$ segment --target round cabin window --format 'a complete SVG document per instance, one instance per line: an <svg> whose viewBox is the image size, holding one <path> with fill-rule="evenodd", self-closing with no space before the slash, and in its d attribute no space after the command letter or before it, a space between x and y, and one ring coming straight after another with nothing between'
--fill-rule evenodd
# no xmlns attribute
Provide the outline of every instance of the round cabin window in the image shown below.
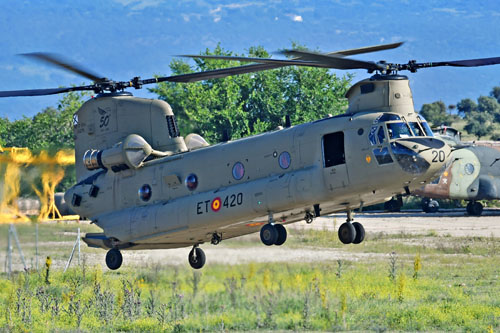
<svg viewBox="0 0 500 333"><path fill-rule="evenodd" d="M464 168L465 169L465 173L468 175L469 175L473 174L475 169L473 164L469 163L467 163Z"/></svg>
<svg viewBox="0 0 500 333"><path fill-rule="evenodd" d="M233 167L232 172L232 174L235 180L239 180L242 179L245 173L245 169L243 164L240 162L236 162Z"/></svg>
<svg viewBox="0 0 500 333"><path fill-rule="evenodd" d="M150 186L151 185L145 184L139 189L138 193L139 197L141 200L146 202L149 201L152 195L152 190Z"/></svg>
<svg viewBox="0 0 500 333"><path fill-rule="evenodd" d="M290 154L286 151L285 151L281 153L279 157L279 164L282 169L286 169L290 166L291 162L291 158Z"/></svg>
<svg viewBox="0 0 500 333"><path fill-rule="evenodd" d="M191 190L191 191L196 189L198 185L198 179L196 175L195 174L191 174L186 177L185 184L188 189Z"/></svg>

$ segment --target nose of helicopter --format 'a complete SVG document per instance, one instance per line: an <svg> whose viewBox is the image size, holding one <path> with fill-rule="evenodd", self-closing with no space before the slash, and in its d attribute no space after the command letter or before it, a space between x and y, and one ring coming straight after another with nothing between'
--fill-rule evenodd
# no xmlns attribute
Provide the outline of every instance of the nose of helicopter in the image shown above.
<svg viewBox="0 0 500 333"><path fill-rule="evenodd" d="M443 140L426 136L425 138L402 138L392 142L391 147L393 153L398 163L404 171L417 176L427 175L431 176L439 172L444 167L448 164L451 151L451 149Z"/></svg>

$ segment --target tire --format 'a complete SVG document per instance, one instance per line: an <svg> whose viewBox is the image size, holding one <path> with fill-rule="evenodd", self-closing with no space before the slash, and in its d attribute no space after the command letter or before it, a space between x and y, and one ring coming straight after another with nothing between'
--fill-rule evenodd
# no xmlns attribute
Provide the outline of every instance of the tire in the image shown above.
<svg viewBox="0 0 500 333"><path fill-rule="evenodd" d="M439 203L435 200L430 200L427 207L427 213L434 213L438 212L439 208Z"/></svg>
<svg viewBox="0 0 500 333"><path fill-rule="evenodd" d="M107 252L105 261L108 268L112 270L115 270L121 267L123 260L123 258L121 252L117 249L112 249Z"/></svg>
<svg viewBox="0 0 500 333"><path fill-rule="evenodd" d="M353 242L356 237L356 232L355 228L352 223L348 222L344 222L340 227L338 231L338 236L341 242L345 244L349 244Z"/></svg>
<svg viewBox="0 0 500 333"><path fill-rule="evenodd" d="M276 242L273 244L279 246L285 243L285 242L287 238L287 231L285 227L283 225L279 224L275 224L274 226L277 232L278 236Z"/></svg>
<svg viewBox="0 0 500 333"><path fill-rule="evenodd" d="M467 206L467 210L470 215L475 216L481 216L481 215L483 211L483 205L479 202L470 202ZM470 209L469 207L470 204Z"/></svg>
<svg viewBox="0 0 500 333"><path fill-rule="evenodd" d="M278 238L278 232L274 225L269 224L265 224L261 229L260 232L260 236L262 243L268 246L274 245L277 242Z"/></svg>
<svg viewBox="0 0 500 333"><path fill-rule="evenodd" d="M473 215L472 212L472 208L473 202L468 202L467 207L466 205L466 210L468 215Z"/></svg>
<svg viewBox="0 0 500 333"><path fill-rule="evenodd" d="M438 212L439 208L439 203L435 200L427 198L424 198L422 201L422 210L426 213L434 213Z"/></svg>
<svg viewBox="0 0 500 333"><path fill-rule="evenodd" d="M189 254L188 259L190 266L195 269L201 269L204 265L206 261L206 257L203 250L201 248L195 247L197 248L192 249Z"/></svg>
<svg viewBox="0 0 500 333"><path fill-rule="evenodd" d="M357 244L362 243L365 237L365 230L362 224L357 222L353 222L352 225L354 226L356 235L352 243L355 244Z"/></svg>

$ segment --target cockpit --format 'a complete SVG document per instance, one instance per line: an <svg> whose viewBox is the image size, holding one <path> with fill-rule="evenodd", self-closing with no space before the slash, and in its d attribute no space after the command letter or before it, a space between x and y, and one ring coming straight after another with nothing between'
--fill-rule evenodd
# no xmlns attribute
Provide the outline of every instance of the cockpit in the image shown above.
<svg viewBox="0 0 500 333"><path fill-rule="evenodd" d="M417 116L417 121L407 121L404 116L400 116L396 114L384 113L375 120L369 132L369 140L372 145L382 144L389 140L400 138L418 137L425 136L432 137L433 133L426 120L420 115ZM387 129L387 135L385 132Z"/></svg>
<svg viewBox="0 0 500 333"><path fill-rule="evenodd" d="M384 113L377 118L373 123L368 134L368 138L371 145L374 146L372 152L378 164L382 166L393 162L395 158L400 165L407 171L414 174L419 174L426 170L429 166L428 162L420 157L419 153L401 144L400 140L406 141L409 140L413 142L422 142L428 143L426 137L433 137L432 131L426 120L422 116L418 115L415 120L409 121L403 116L389 113Z"/></svg>

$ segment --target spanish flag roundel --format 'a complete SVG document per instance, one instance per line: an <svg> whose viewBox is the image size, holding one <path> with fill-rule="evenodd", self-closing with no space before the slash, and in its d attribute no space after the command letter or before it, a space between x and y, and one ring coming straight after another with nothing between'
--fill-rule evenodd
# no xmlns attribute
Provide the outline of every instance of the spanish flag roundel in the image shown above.
<svg viewBox="0 0 500 333"><path fill-rule="evenodd" d="M221 207L221 199L222 198L218 197L216 198L212 201L211 206L212 210L215 212L219 211Z"/></svg>

